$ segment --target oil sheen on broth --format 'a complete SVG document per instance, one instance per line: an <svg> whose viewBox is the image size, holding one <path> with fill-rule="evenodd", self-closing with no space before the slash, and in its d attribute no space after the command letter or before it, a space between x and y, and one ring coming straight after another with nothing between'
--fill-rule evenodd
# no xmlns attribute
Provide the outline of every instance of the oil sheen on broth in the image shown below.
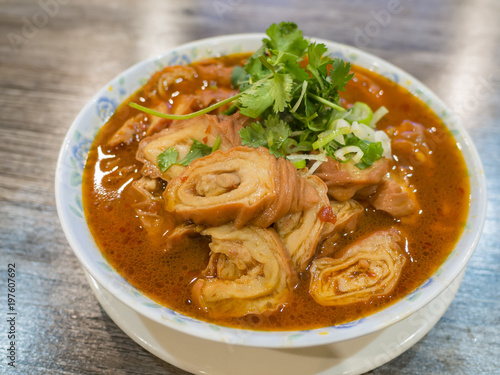
<svg viewBox="0 0 500 375"><path fill-rule="evenodd" d="M309 294L310 273L306 271L299 273L297 286L285 306L277 311L258 315L249 315L237 318L210 318L192 301L191 287L209 262L209 240L204 237L196 237L177 243L175 249L166 247L166 238L174 231L175 222L157 201L144 209L156 214L158 230L148 231L137 215L137 194L131 190L131 183L140 178L142 163L136 160L138 140L112 145L111 139L127 120L141 113L125 104L121 105L99 132L91 148L84 173L83 188L85 214L94 239L112 266L140 291L161 304L193 317L225 325L252 329L281 330L309 329L339 324L361 318L389 305L411 292L432 274L452 250L463 229L469 205L469 184L464 160L454 141L438 117L424 104L404 89L386 78L357 66L353 66L354 77L341 94L341 103L346 107L357 101L366 102L373 110L385 105L389 112L376 126L391 134L393 126L404 122L421 124L427 129L430 163L424 162L416 154L408 174L420 206L419 220L398 220L367 205L355 232L318 246L315 257L338 254L344 247L371 232L388 228L397 223L406 237L404 249L408 257L397 285L389 295L376 296L368 301L352 303L341 306L321 306ZM229 94L233 88L230 81L231 67L244 62L248 55L234 55L211 61L219 70L200 68L196 77L169 85L161 96L170 96L170 107L185 105L177 102L180 94L193 95L201 90L226 89ZM161 103L157 82L160 76L157 72L146 85L125 102L142 100L142 104L152 109ZM155 194L161 195L167 183L158 179ZM193 105L189 111L200 109Z"/></svg>

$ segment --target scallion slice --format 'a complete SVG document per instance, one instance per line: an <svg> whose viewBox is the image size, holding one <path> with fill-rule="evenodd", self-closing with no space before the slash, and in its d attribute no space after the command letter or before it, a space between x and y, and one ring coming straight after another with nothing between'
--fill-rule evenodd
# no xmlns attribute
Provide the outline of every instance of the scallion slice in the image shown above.
<svg viewBox="0 0 500 375"><path fill-rule="evenodd" d="M340 128L339 130L335 130L335 131L332 130L323 132L322 135L319 136L317 141L315 141L312 145L314 150L316 150L325 146L336 138L340 135L348 134L349 130L348 128Z"/></svg>
<svg viewBox="0 0 500 375"><path fill-rule="evenodd" d="M385 106L381 106L383 107L378 108L373 115L373 116L369 124L372 128L375 128L376 125L379 120L389 112L388 110Z"/></svg>
<svg viewBox="0 0 500 375"><path fill-rule="evenodd" d="M352 108L350 109L350 113L344 118L348 121L352 123L352 122L356 121L363 124L369 125L373 117L373 113L370 107L366 103L360 102L355 102Z"/></svg>
<svg viewBox="0 0 500 375"><path fill-rule="evenodd" d="M293 164L295 165L296 169L301 169L305 167L306 165L306 160L304 159L302 160L294 161Z"/></svg>

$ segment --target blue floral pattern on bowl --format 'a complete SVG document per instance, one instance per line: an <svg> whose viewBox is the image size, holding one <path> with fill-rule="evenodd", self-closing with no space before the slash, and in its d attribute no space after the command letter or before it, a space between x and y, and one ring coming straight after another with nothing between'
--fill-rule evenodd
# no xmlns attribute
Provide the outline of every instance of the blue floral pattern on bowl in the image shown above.
<svg viewBox="0 0 500 375"><path fill-rule="evenodd" d="M469 169L472 199L467 227L453 254L427 282L403 300L380 312L359 320L342 325L302 331L271 332L236 329L219 326L194 319L160 305L145 296L133 287L111 267L99 250L91 236L83 214L81 185L83 169L92 141L100 128L114 112L119 104L145 83L154 72L166 66L189 63L196 60L239 52L251 52L258 48L263 34L243 34L202 40L181 46L157 58L137 64L110 82L87 104L75 120L68 132L60 152L56 174L56 199L60 220L69 242L79 260L95 279L116 297L138 312L160 323L189 334L216 341L251 346L274 347L303 347L347 340L384 328L404 318L438 296L455 278L465 266L477 243L485 212L485 182L480 160L467 133L443 103L426 87L411 76L383 60L352 47L328 41L317 40L326 44L332 56L341 57L383 75L400 84L425 102L438 114L447 114L441 116L462 149Z"/></svg>

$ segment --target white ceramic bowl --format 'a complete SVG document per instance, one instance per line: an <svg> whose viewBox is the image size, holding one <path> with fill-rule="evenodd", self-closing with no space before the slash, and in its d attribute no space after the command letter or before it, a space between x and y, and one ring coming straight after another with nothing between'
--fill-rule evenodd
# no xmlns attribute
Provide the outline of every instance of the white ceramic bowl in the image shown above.
<svg viewBox="0 0 500 375"><path fill-rule="evenodd" d="M156 58L142 62L121 73L98 92L79 114L68 131L61 149L57 165L55 185L58 214L66 236L77 257L89 273L116 298L141 314L159 323L188 334L207 339L232 344L273 348L305 347L348 340L380 330L408 317L438 297L455 279L465 267L479 240L486 213L486 185L483 169L477 152L469 136L461 125L458 116L454 116L440 99L425 86L409 74L377 57L348 46L324 40L317 40L327 45L330 55L341 58L376 72L398 83L426 103L445 122L463 153L467 165L471 188L471 202L465 229L456 247L434 275L416 290L397 303L368 317L342 325L309 330L277 332L242 330L211 324L189 317L160 305L148 298L132 286L109 265L92 238L83 213L81 182L87 153L96 134L121 102L128 97L147 81L154 72L170 65L185 64L205 58L255 50L260 46L264 34L242 34L212 38L194 42L175 48Z"/></svg>

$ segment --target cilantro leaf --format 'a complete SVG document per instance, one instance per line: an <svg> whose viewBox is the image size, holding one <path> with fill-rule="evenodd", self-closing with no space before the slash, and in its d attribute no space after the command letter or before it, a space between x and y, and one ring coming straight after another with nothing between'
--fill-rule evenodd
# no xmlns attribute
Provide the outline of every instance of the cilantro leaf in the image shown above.
<svg viewBox="0 0 500 375"><path fill-rule="evenodd" d="M330 79L332 86L336 87L338 91L344 91L347 82L353 77L353 73L349 74L351 66L349 62L344 62L341 58L336 58L332 60L331 69L329 69Z"/></svg>
<svg viewBox="0 0 500 375"><path fill-rule="evenodd" d="M173 147L170 147L157 156L157 160L159 168L163 174L171 165L176 164L187 166L193 161L198 158L206 156L218 149L221 143L221 139L219 134L216 139L214 145L211 147L193 139L193 143L187 155L181 161L177 161L179 154L177 150Z"/></svg>
<svg viewBox="0 0 500 375"><path fill-rule="evenodd" d="M289 53L280 51L270 50L272 55L269 60L272 65L282 64L284 69L293 77L295 81L301 82L309 80L309 75L305 69L300 66L299 60L296 55Z"/></svg>
<svg viewBox="0 0 500 375"><path fill-rule="evenodd" d="M273 23L266 31L266 34L270 37L263 39L264 44L270 49L290 53L300 57L303 55L308 45L307 40L303 36L302 31L298 29L297 24L290 22L283 22L278 25Z"/></svg>
<svg viewBox="0 0 500 375"><path fill-rule="evenodd" d="M277 157L284 156L287 152L283 150L288 144L289 138L292 132L288 124L280 119L278 115L269 115L264 122L264 126L259 122L253 123L249 126L240 130L239 133L242 141L242 145L246 145L257 148L257 147L262 146L268 148L271 154Z"/></svg>
<svg viewBox="0 0 500 375"><path fill-rule="evenodd" d="M275 148L279 150L283 144L290 135L291 133L291 129L287 123L280 119L278 115L269 115L265 121L265 125L268 131L271 132L272 136L270 140L268 140L268 146L271 148Z"/></svg>
<svg viewBox="0 0 500 375"><path fill-rule="evenodd" d="M248 83L244 83L239 87L241 91L248 89L251 85L253 83L257 82L265 77L269 74L269 70L263 66L259 56L265 55L266 50L263 44L247 61L244 66L244 70L245 70L249 78Z"/></svg>
<svg viewBox="0 0 500 375"><path fill-rule="evenodd" d="M193 143L186 157L177 163L184 166L188 166L191 162L198 158L203 157L209 155L212 151L212 147L209 146L198 141L194 139L193 138Z"/></svg>
<svg viewBox="0 0 500 375"><path fill-rule="evenodd" d="M170 147L157 156L157 161L159 168L162 173L166 171L170 166L176 163L179 155L178 151L174 148Z"/></svg>
<svg viewBox="0 0 500 375"><path fill-rule="evenodd" d="M241 113L250 117L256 118L262 114L267 109L272 106L275 113L278 113L283 111L286 105L291 99L291 94L293 79L289 74L283 74L275 73L272 78L260 81L245 91L238 101Z"/></svg>
<svg viewBox="0 0 500 375"><path fill-rule="evenodd" d="M240 66L235 66L231 75L231 81L234 87L238 87L242 84L248 80L247 74L244 68Z"/></svg>
<svg viewBox="0 0 500 375"><path fill-rule="evenodd" d="M327 49L325 45L326 44L320 43L321 44L311 43L308 47L309 66L315 69L316 69L326 60L323 56L326 51L327 53Z"/></svg>
<svg viewBox="0 0 500 375"><path fill-rule="evenodd" d="M247 145L256 148L261 147L259 146L267 147L267 140L268 138L265 130L260 122L255 122L240 130L239 133L241 140L243 146Z"/></svg>

